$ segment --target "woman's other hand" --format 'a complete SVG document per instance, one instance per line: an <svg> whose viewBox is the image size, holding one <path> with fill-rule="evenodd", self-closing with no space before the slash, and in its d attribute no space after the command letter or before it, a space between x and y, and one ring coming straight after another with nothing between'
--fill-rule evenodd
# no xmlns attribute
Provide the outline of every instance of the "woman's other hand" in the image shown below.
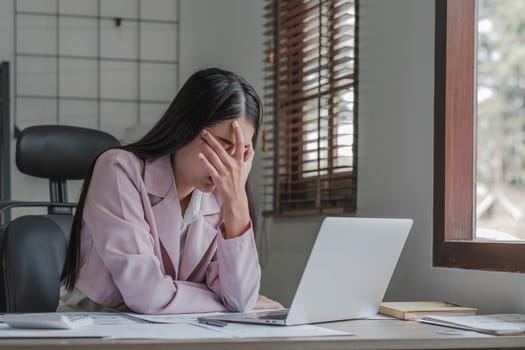
<svg viewBox="0 0 525 350"><path fill-rule="evenodd" d="M284 307L278 302L268 298L266 296L260 295L259 295L255 306L254 309L283 309Z"/></svg>

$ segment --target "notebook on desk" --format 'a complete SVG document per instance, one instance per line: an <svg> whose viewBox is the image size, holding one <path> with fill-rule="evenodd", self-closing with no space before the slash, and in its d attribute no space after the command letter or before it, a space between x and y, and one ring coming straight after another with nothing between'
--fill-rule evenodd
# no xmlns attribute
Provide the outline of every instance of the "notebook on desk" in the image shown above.
<svg viewBox="0 0 525 350"><path fill-rule="evenodd" d="M412 225L412 219L353 218L347 217L326 217L322 223L316 240L289 309L270 311L228 314L202 318L234 322L282 325L294 325L334 321L368 317L376 315Z"/></svg>

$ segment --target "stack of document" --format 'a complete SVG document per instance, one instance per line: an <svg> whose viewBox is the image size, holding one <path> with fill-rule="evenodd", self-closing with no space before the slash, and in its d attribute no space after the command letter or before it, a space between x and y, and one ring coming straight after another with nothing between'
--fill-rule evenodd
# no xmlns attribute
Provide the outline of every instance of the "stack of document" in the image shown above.
<svg viewBox="0 0 525 350"><path fill-rule="evenodd" d="M418 320L421 322L468 330L495 335L513 335L525 332L525 314L494 314L490 315L458 316L426 316Z"/></svg>

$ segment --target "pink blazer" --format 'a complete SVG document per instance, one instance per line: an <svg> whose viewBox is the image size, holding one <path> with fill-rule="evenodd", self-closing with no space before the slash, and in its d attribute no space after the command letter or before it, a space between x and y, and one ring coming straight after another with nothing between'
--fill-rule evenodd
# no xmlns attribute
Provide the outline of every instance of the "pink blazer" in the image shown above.
<svg viewBox="0 0 525 350"><path fill-rule="evenodd" d="M182 215L176 192L170 157L164 156L154 160L144 162L129 152L121 150L110 150L101 155L96 163L85 204L81 234L80 269L76 287L94 302L112 308L150 314L222 311L244 311L254 307L259 291L261 275L252 227L236 238L225 240L220 229L222 221L220 199L216 193L203 193L199 217L189 227L178 272Z"/></svg>

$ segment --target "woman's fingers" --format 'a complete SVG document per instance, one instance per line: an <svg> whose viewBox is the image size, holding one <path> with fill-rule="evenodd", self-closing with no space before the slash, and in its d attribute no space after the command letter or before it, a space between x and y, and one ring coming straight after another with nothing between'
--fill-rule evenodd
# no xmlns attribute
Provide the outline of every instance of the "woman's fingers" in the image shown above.
<svg viewBox="0 0 525 350"><path fill-rule="evenodd" d="M241 183L245 184L253 162L254 152L252 145L245 147L243 133L237 121L232 122L232 141L225 141L230 147L225 147L213 134L204 129L201 134L202 142L202 152L209 164L215 169L217 176L231 178L235 183L237 178ZM219 177L217 183L222 182Z"/></svg>
<svg viewBox="0 0 525 350"><path fill-rule="evenodd" d="M212 178L216 178L219 177L219 174L214 166L211 164L203 153L199 153L198 156L200 160L204 163L205 167L208 171L210 175Z"/></svg>
<svg viewBox="0 0 525 350"><path fill-rule="evenodd" d="M235 149L233 156L237 159L243 161L245 146L244 136L238 122L237 121L233 121L232 123Z"/></svg>
<svg viewBox="0 0 525 350"><path fill-rule="evenodd" d="M266 297L262 295L259 295L256 304L255 309L281 309L284 307L278 302L273 300Z"/></svg>
<svg viewBox="0 0 525 350"><path fill-rule="evenodd" d="M206 130L201 131L201 136L207 145L213 150L214 150L221 159L222 160L226 160L230 156L228 153L215 137L209 132Z"/></svg>
<svg viewBox="0 0 525 350"><path fill-rule="evenodd" d="M208 143L204 142L202 146L202 152L205 156L209 163L217 170L218 174L222 174L226 172L225 167L225 165L219 156L212 148Z"/></svg>

